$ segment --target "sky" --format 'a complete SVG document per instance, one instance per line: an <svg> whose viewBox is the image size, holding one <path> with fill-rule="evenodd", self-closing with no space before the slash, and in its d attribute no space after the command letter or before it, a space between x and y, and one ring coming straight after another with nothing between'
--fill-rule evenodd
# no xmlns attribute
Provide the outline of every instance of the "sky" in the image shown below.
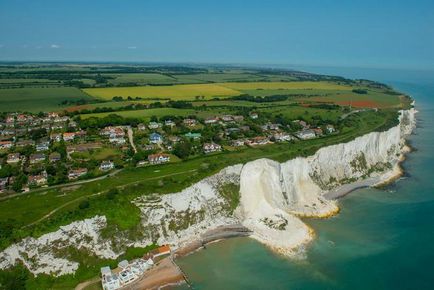
<svg viewBox="0 0 434 290"><path fill-rule="evenodd" d="M427 69L434 69L434 1L415 0L411 1L394 0L334 1L329 0L315 1L270 0L266 1L216 0L140 0L103 0L37 0L0 0L0 61L46 61L171 62L300 65L321 65Z"/></svg>

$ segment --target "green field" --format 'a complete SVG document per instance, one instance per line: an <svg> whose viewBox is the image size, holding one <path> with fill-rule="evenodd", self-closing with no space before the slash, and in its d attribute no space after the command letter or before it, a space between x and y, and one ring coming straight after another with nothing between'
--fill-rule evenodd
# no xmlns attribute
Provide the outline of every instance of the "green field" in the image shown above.
<svg viewBox="0 0 434 290"><path fill-rule="evenodd" d="M60 87L56 88L30 88L8 89L0 89L0 111L4 112L13 111L27 111L31 112L50 111L56 111L64 109L58 105L64 100L70 100L87 99L91 100L92 98L77 88L69 87Z"/></svg>
<svg viewBox="0 0 434 290"><path fill-rule="evenodd" d="M132 73L128 74L107 74L107 76L114 78L110 80L109 79L109 83L117 86L120 85L127 84L136 83L144 85L149 84L170 84L177 80L176 79L162 74L152 73Z"/></svg>

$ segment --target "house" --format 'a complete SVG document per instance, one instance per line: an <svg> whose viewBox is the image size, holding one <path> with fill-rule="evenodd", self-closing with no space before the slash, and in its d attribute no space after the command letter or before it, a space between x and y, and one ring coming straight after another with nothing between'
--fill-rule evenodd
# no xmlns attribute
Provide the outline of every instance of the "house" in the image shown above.
<svg viewBox="0 0 434 290"><path fill-rule="evenodd" d="M243 139L236 139L238 140L233 140L232 142L232 146L239 147L244 145L245 144L245 140Z"/></svg>
<svg viewBox="0 0 434 290"><path fill-rule="evenodd" d="M55 118L59 117L59 114L55 112L50 112L47 114L48 118L52 119L50 118Z"/></svg>
<svg viewBox="0 0 434 290"><path fill-rule="evenodd" d="M60 133L51 133L50 136L50 140L52 140L54 142L60 142L62 139L62 134Z"/></svg>
<svg viewBox="0 0 434 290"><path fill-rule="evenodd" d="M114 127L110 126L109 126L107 127L106 127L100 131L100 135L105 136L109 136L113 138L118 138L123 137L125 136L125 132L123 128L119 126Z"/></svg>
<svg viewBox="0 0 434 290"><path fill-rule="evenodd" d="M63 140L66 141L73 141L75 137L75 133L73 132L67 132L63 133Z"/></svg>
<svg viewBox="0 0 434 290"><path fill-rule="evenodd" d="M314 131L309 129L308 129L301 131L295 134L299 139L306 140L315 138L316 136Z"/></svg>
<svg viewBox="0 0 434 290"><path fill-rule="evenodd" d="M163 137L159 134L154 132L155 133L151 133L149 139L150 142L155 144L160 143L163 141Z"/></svg>
<svg viewBox="0 0 434 290"><path fill-rule="evenodd" d="M214 124L218 122L219 120L219 118L217 117L209 117L211 118L206 118L204 122L206 124Z"/></svg>
<svg viewBox="0 0 434 290"><path fill-rule="evenodd" d="M223 115L221 118L222 121L226 122L230 122L234 121L233 116L231 115Z"/></svg>
<svg viewBox="0 0 434 290"><path fill-rule="evenodd" d="M130 270L131 269L127 269L129 268L125 269L120 272L119 273L119 278L122 284L127 284L133 281L137 278L137 276L133 274Z"/></svg>
<svg viewBox="0 0 434 290"><path fill-rule="evenodd" d="M254 112L250 112L249 115L251 119L257 119L258 117L258 113Z"/></svg>
<svg viewBox="0 0 434 290"><path fill-rule="evenodd" d="M165 122L165 126L171 127L171 128L175 126L176 126L175 122L174 122L171 120L166 120Z"/></svg>
<svg viewBox="0 0 434 290"><path fill-rule="evenodd" d="M57 152L52 152L49 156L49 161L52 162L57 162L61 160L61 154Z"/></svg>
<svg viewBox="0 0 434 290"><path fill-rule="evenodd" d="M315 132L316 136L322 136L323 134L323 130L320 128L313 128L312 130Z"/></svg>
<svg viewBox="0 0 434 290"><path fill-rule="evenodd" d="M30 164L34 164L45 161L45 154L39 153L35 153L37 154L31 154L29 159L30 163Z"/></svg>
<svg viewBox="0 0 434 290"><path fill-rule="evenodd" d="M46 184L47 182L47 176L46 172L44 172L38 175L32 175L28 177L28 185L31 186L41 186Z"/></svg>
<svg viewBox="0 0 434 290"><path fill-rule="evenodd" d="M20 147L33 146L31 147L35 146L35 141L31 140L21 140L17 142L16 143L16 147Z"/></svg>
<svg viewBox="0 0 434 290"><path fill-rule="evenodd" d="M141 167L146 165L150 162L144 160L140 160L142 161L137 162L136 166L139 167Z"/></svg>
<svg viewBox="0 0 434 290"><path fill-rule="evenodd" d="M158 153L156 154L152 154L148 156L148 160L150 164L158 164L165 163L170 161L170 156L167 154L162 153Z"/></svg>
<svg viewBox="0 0 434 290"><path fill-rule="evenodd" d="M126 143L126 139L124 137L110 136L109 138L109 142L117 145L121 145Z"/></svg>
<svg viewBox="0 0 434 290"><path fill-rule="evenodd" d="M20 160L20 153L10 153L12 154L8 154L7 161L8 164L18 163Z"/></svg>
<svg viewBox="0 0 434 290"><path fill-rule="evenodd" d="M79 169L74 169L69 171L68 176L69 180L76 179L85 175L89 172L88 171L86 168L77 168Z"/></svg>
<svg viewBox="0 0 434 290"><path fill-rule="evenodd" d="M326 129L329 134L335 132L336 131L333 125L328 124L327 126L326 124Z"/></svg>
<svg viewBox="0 0 434 290"><path fill-rule="evenodd" d="M114 163L111 161L102 161L102 163L101 163L99 168L101 169L99 170L106 171L110 170L114 168Z"/></svg>
<svg viewBox="0 0 434 290"><path fill-rule="evenodd" d="M233 115L233 120L236 122L242 122L244 120L244 116L240 115L235 115L234 117Z"/></svg>
<svg viewBox="0 0 434 290"><path fill-rule="evenodd" d="M3 178L0 178L0 192L3 192L6 188L8 184L9 178L7 177Z"/></svg>
<svg viewBox="0 0 434 290"><path fill-rule="evenodd" d="M184 119L183 121L184 125L192 127L196 125L197 124L197 120L193 119Z"/></svg>
<svg viewBox="0 0 434 290"><path fill-rule="evenodd" d="M184 135L187 138L196 140L201 138L201 133L195 133L189 132Z"/></svg>
<svg viewBox="0 0 434 290"><path fill-rule="evenodd" d="M151 129L158 129L160 126L160 124L156 122L151 122L148 124L148 128Z"/></svg>
<svg viewBox="0 0 434 290"><path fill-rule="evenodd" d="M146 128L145 124L141 123L140 124L139 123L137 127L139 129L137 130L144 131L146 130Z"/></svg>
<svg viewBox="0 0 434 290"><path fill-rule="evenodd" d="M49 149L49 142L47 141L39 143L36 146L36 151L40 152L41 151L45 151Z"/></svg>
<svg viewBox="0 0 434 290"><path fill-rule="evenodd" d="M261 136L257 136L257 137L252 138L246 141L246 144L250 146L262 145L266 145L266 144L270 143L270 142L269 138Z"/></svg>
<svg viewBox="0 0 434 290"><path fill-rule="evenodd" d="M225 130L225 133L227 136L231 134L232 133L236 133L240 132L240 129L238 128L229 128Z"/></svg>
<svg viewBox="0 0 434 290"><path fill-rule="evenodd" d="M273 136L274 140L278 142L291 141L293 139L294 139L290 134L281 132L282 133L275 133Z"/></svg>
<svg viewBox="0 0 434 290"><path fill-rule="evenodd" d="M301 120L294 120L293 123L295 123L299 125L304 129L307 129L311 126L309 125L305 122L306 121Z"/></svg>
<svg viewBox="0 0 434 290"><path fill-rule="evenodd" d="M6 123L11 124L13 124L15 121L15 117L12 115L8 115L6 118Z"/></svg>
<svg viewBox="0 0 434 290"><path fill-rule="evenodd" d="M15 130L11 129L5 129L1 131L1 135L6 136L11 136L15 135Z"/></svg>
<svg viewBox="0 0 434 290"><path fill-rule="evenodd" d="M12 141L0 141L0 149L8 149L12 147L13 145Z"/></svg>
<svg viewBox="0 0 434 290"><path fill-rule="evenodd" d="M222 150L222 148L219 144L213 143L206 143L203 145L203 149L205 153L210 153L220 151Z"/></svg>
<svg viewBox="0 0 434 290"><path fill-rule="evenodd" d="M181 141L181 138L178 136L170 136L169 135L168 140L173 143L177 143L177 142Z"/></svg>
<svg viewBox="0 0 434 290"><path fill-rule="evenodd" d="M121 284L118 276L112 272L109 266L107 266L101 268L101 281L103 290L114 290L119 289L121 288Z"/></svg>

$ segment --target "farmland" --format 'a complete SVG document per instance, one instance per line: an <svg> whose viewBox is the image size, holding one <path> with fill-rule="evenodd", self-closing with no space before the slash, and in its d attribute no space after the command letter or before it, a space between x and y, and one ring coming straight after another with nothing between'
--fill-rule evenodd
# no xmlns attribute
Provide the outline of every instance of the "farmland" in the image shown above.
<svg viewBox="0 0 434 290"><path fill-rule="evenodd" d="M86 99L91 100L92 98L78 89L71 87L58 87L54 88L28 88L6 89L0 89L0 111L4 112L9 111L27 111L31 112L50 111L57 111L63 109L58 105L64 100L71 100Z"/></svg>

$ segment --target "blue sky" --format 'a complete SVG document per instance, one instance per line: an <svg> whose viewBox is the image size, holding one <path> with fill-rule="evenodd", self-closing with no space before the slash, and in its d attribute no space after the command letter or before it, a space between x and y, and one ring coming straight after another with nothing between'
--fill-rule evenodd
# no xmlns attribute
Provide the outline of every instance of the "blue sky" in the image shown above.
<svg viewBox="0 0 434 290"><path fill-rule="evenodd" d="M214 0L188 1L144 0L140 1L52 0L27 1L17 0L0 0L0 60L120 61L193 62L264 64L330 65L343 66L390 67L434 69L434 1L415 0L411 1L374 1L370 0L358 1L238 1Z"/></svg>

